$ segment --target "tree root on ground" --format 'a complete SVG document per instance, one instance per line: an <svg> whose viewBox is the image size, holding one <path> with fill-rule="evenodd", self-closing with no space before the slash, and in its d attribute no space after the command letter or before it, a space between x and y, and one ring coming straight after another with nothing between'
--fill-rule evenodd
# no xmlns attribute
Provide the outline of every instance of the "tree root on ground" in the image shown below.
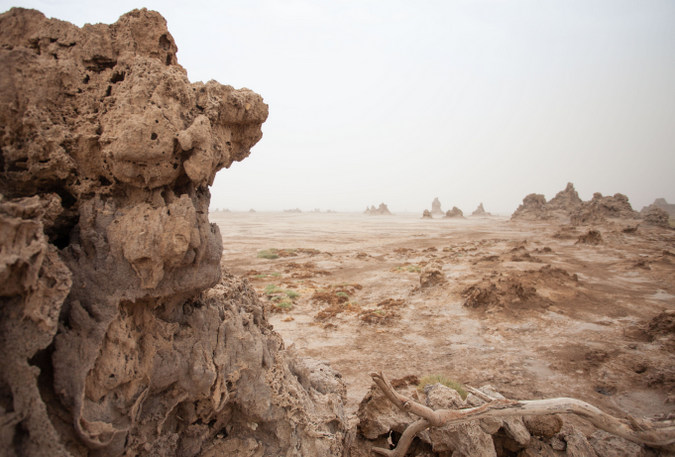
<svg viewBox="0 0 675 457"><path fill-rule="evenodd" d="M380 373L370 373L375 383L390 401L402 411L414 414L422 418L409 424L393 450L375 447L371 449L375 453L391 457L404 457L416 434L430 427L439 427L492 417L536 415L574 414L587 420L598 428L635 443L671 451L675 450L675 420L654 421L647 419L639 419L628 416L625 420L610 415L590 404L574 398L556 398L537 400L514 400L493 398L473 388L468 390L486 402L480 406L456 410L444 409L434 410L396 392L384 375Z"/></svg>

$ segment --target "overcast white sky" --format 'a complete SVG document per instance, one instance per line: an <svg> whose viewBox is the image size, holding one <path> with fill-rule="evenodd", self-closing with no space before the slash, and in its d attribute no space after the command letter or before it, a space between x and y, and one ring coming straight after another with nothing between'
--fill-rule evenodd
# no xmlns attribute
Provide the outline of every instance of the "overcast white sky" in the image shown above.
<svg viewBox="0 0 675 457"><path fill-rule="evenodd" d="M368 205L386 202L393 211L423 211L438 196L445 210L455 205L470 213L482 201L489 212L511 214L527 193L543 193L550 199L571 180L585 201L596 191L606 194L626 193L637 210L660 196L675 204L675 0L475 0L453 1L347 0L338 1L282 0L162 1L0 0L2 12L13 6L33 7L48 15L80 25L99 22L110 23L132 8L145 7L161 12L179 48L178 59L192 81L214 79L225 84L253 89L270 105L270 115L263 127L264 136L247 159L219 173L212 190L212 208L275 210L291 208L361 211Z"/></svg>

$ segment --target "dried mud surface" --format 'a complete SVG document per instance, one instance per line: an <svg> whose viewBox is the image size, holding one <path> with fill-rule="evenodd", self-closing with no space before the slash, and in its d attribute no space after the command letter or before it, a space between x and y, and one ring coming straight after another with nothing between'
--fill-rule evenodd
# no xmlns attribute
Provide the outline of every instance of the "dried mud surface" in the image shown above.
<svg viewBox="0 0 675 457"><path fill-rule="evenodd" d="M420 220L417 215L398 215L383 220L360 215L324 214L227 213L210 216L219 225L224 241L224 264L236 274L246 276L270 310L270 321L285 341L301 354L325 360L341 373L347 385L347 410L353 414L371 385L369 372L383 370L390 378L441 373L471 386L490 384L505 396L518 399L569 396L586 400L610 412L649 416L674 412L673 313L675 306L675 231L616 220L595 226L573 227L542 222L509 221L504 218L453 220ZM258 257L261 251L282 248L287 255L273 258ZM599 233L600 241L595 245L582 241L591 230Z"/></svg>

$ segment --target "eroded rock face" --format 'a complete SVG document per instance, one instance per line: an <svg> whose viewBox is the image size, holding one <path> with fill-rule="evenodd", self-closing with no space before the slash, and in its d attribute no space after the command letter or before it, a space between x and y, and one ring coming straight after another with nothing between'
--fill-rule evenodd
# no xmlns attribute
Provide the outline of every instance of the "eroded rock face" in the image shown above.
<svg viewBox="0 0 675 457"><path fill-rule="evenodd" d="M652 204L647 207L643 208L643 212L651 207L655 207L659 208L663 210L668 214L669 218L675 218L675 204L671 204L667 202L665 198L657 198Z"/></svg>
<svg viewBox="0 0 675 457"><path fill-rule="evenodd" d="M641 214L634 211L627 196L619 193L612 196L604 196L599 193L595 193L592 199L585 202L580 199L572 183L568 183L565 189L559 192L548 203L543 194L530 194L525 197L522 203L513 214L511 219L534 220L552 220L560 222L568 222L574 225L588 225L605 223L610 219L626 219L631 220L643 218L645 223L665 227L669 227L667 216L662 210L652 209L653 205L644 209Z"/></svg>
<svg viewBox="0 0 675 457"><path fill-rule="evenodd" d="M0 16L0 362L0 447L10 455L205 455L254 450L261 455L338 455L342 445L344 384L331 368L288 355L266 320L263 307L246 283L220 272L222 241L217 225L208 223L209 187L217 171L245 158L258 139L269 109L257 93L216 83L190 83L176 60L176 46L161 15L144 9L130 12L111 25L87 25L82 28L45 17L35 10L13 9Z"/></svg>
<svg viewBox="0 0 675 457"><path fill-rule="evenodd" d="M579 196L572 183L568 183L565 189L557 193L556 196L547 202L544 195L540 194L529 194L523 199L523 203L519 206L513 214L511 219L542 220L556 219L561 220L569 218L570 214L579 209L582 204L582 201Z"/></svg>
<svg viewBox="0 0 675 457"><path fill-rule="evenodd" d="M591 200L583 203L577 210L571 213L570 221L572 225L585 225L605 222L608 218L621 219L638 219L640 214L633 210L626 195L618 193L613 196L604 196L600 193L596 192Z"/></svg>
<svg viewBox="0 0 675 457"><path fill-rule="evenodd" d="M646 224L658 226L665 228L670 228L670 217L671 217L667 211L661 207L660 207L653 204L647 207L646 207L640 212L640 216Z"/></svg>

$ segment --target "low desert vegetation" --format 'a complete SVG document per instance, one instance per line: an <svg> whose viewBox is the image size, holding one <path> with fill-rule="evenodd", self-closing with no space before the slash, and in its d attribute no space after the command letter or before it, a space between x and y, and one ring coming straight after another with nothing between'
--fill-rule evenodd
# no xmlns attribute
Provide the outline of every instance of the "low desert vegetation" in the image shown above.
<svg viewBox="0 0 675 457"><path fill-rule="evenodd" d="M462 399L466 399L468 394L463 385L462 384L443 375L437 374L434 374L423 377L416 388L420 391L424 391L425 387L430 385L437 384L441 384L454 390L458 392Z"/></svg>
<svg viewBox="0 0 675 457"><path fill-rule="evenodd" d="M403 265L398 266L392 271L400 272L404 272L419 273L421 270L421 266L416 264L405 264Z"/></svg>
<svg viewBox="0 0 675 457"><path fill-rule="evenodd" d="M294 301L302 295L298 292L291 289L284 289L275 284L268 284L263 291L263 295L271 302L273 311L287 311L293 308Z"/></svg>
<svg viewBox="0 0 675 457"><path fill-rule="evenodd" d="M271 260L277 259L281 257L296 257L299 253L302 254L316 255L317 250L309 249L283 249L271 248L258 251L257 257L260 258Z"/></svg>
<svg viewBox="0 0 675 457"><path fill-rule="evenodd" d="M276 278L281 276L281 272L272 272L270 273L262 273L254 275L253 278L258 279L263 279Z"/></svg>

